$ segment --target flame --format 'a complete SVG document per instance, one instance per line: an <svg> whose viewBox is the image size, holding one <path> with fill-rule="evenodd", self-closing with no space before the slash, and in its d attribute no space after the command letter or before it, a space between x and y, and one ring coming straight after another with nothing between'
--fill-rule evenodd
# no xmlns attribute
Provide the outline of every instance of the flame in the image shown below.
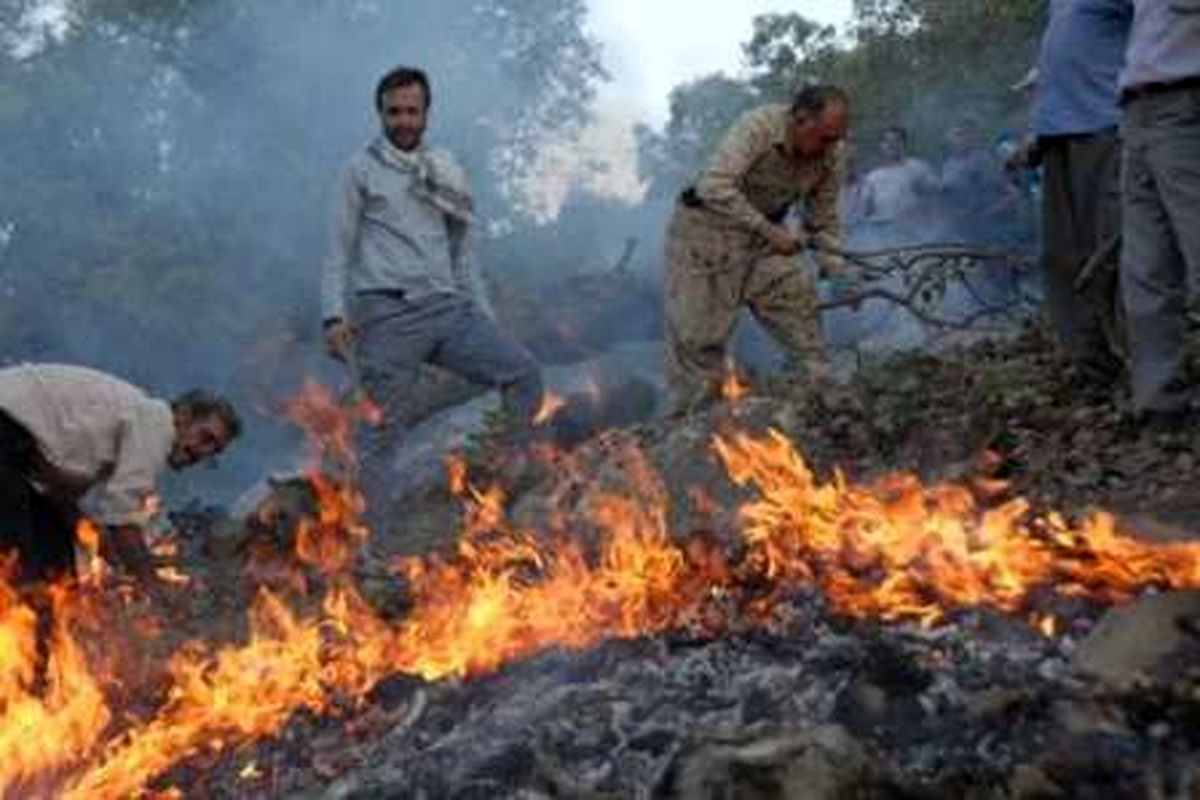
<svg viewBox="0 0 1200 800"><path fill-rule="evenodd" d="M80 517L75 530L75 538L77 545L77 571L81 584L94 587L102 584L108 576L109 568L100 554L100 529L97 523L86 517Z"/></svg>
<svg viewBox="0 0 1200 800"><path fill-rule="evenodd" d="M533 418L532 423L535 427L539 427L549 422L566 404L565 398L553 392L546 392L543 396L540 406Z"/></svg>
<svg viewBox="0 0 1200 800"><path fill-rule="evenodd" d="M277 734L295 712L333 713L398 671L431 680L481 673L552 646L582 649L610 637L633 637L684 627L716 635L731 625L765 623L795 589L817 587L842 614L936 625L958 609L987 606L1018 615L1050 636L1062 625L1034 601L1047 593L1108 603L1127 599L1147 587L1200 587L1200 543L1152 544L1119 535L1111 516L1097 515L1073 525L1058 514L1035 515L1023 499L1003 500L998 486L923 485L913 476L897 475L860 487L839 476L821 483L784 436L732 434L715 439L714 448L733 482L756 492L738 511L746 547L725 549L712 538L671 536L668 489L632 439L612 442L627 488L620 494L593 491L560 510L549 530L526 530L505 517L503 490L473 486L461 461L449 464L452 486L464 505L463 533L452 553L405 560L397 566L410 588L411 610L402 621L385 620L353 589L347 568L366 534L357 517L362 507L351 483L315 482L321 512L296 538L297 557L332 574L320 606L301 614L272 592L261 590L251 611L250 636L241 644L190 643L170 658L160 705L139 717L113 723L102 679L72 638L69 621L78 610L66 590L56 590L46 691L35 691L37 614L11 588L0 583L0 796L12 788L81 799L137 796L173 765L198 754L231 752L248 741ZM344 432L343 422L327 414L306 415L329 431ZM260 774L252 762L239 773L244 781ZM745 549L745 556L735 564L728 553Z"/></svg>
<svg viewBox="0 0 1200 800"><path fill-rule="evenodd" d="M740 509L745 536L761 569L775 581L815 583L842 613L893 620L908 619L930 624L944 620L950 610L986 605L1012 614L1024 610L1038 591L1111 603L1127 600L1149 585L1178 589L1200 585L1200 543L1153 544L1118 534L1113 516L1099 513L1072 527L1059 515L1033 516L1027 501L1017 498L991 508L981 506L969 488L951 485L923 486L914 475L894 475L868 487L851 487L839 474L831 483L819 484L798 453L781 434L758 439L742 434L718 438L715 446L732 479L739 485L756 485L761 497Z"/></svg>
<svg viewBox="0 0 1200 800"><path fill-rule="evenodd" d="M743 381L735 364L731 360L726 362L725 376L720 384L719 391L720 397L728 403L735 404L750 393L751 388L749 384Z"/></svg>
<svg viewBox="0 0 1200 800"><path fill-rule="evenodd" d="M86 662L81 649L66 631L71 609L63 587L52 587L40 613L52 621L45 656L38 653L38 612L7 585L0 585L0 762L0 796L6 796L17 787L31 794L43 793L42 785L52 780L55 772L79 762L92 752L108 724L111 716L98 681Z"/></svg>

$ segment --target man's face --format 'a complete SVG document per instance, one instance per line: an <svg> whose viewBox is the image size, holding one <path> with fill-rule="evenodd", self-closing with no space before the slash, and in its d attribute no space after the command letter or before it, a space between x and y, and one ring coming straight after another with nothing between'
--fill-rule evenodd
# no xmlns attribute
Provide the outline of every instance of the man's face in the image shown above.
<svg viewBox="0 0 1200 800"><path fill-rule="evenodd" d="M905 147L903 139L896 131L886 131L882 137L880 147L883 159L887 162L896 162L903 159Z"/></svg>
<svg viewBox="0 0 1200 800"><path fill-rule="evenodd" d="M848 111L843 104L834 102L827 105L818 113L811 115L801 113L793 116L791 131L792 150L798 156L809 158L821 156L833 148L844 138L848 128L849 120Z"/></svg>
<svg viewBox="0 0 1200 800"><path fill-rule="evenodd" d="M218 454L226 447L232 438L231 433L224 420L214 415L205 417L195 418L177 423L175 440L167 460L170 466L177 470L193 465Z"/></svg>
<svg viewBox="0 0 1200 800"><path fill-rule="evenodd" d="M379 112L382 126L386 136L397 149L408 151L419 147L427 124L427 115L426 100L423 87L419 84L408 84L385 91L382 97L382 106Z"/></svg>
<svg viewBox="0 0 1200 800"><path fill-rule="evenodd" d="M951 128L948 134L948 141L952 150L956 152L963 152L969 149L974 143L974 136L971 128L962 124L958 124Z"/></svg>

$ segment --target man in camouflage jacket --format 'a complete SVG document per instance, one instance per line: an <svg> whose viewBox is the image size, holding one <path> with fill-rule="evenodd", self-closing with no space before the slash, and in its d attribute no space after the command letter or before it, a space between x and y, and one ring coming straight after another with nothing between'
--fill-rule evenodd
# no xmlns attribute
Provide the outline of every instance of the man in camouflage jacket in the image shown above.
<svg viewBox="0 0 1200 800"><path fill-rule="evenodd" d="M712 397L724 378L726 347L740 309L744 304L787 351L792 367L817 380L826 373L814 284L797 255L812 244L816 261L825 276L842 276L845 264L836 255L843 245L838 206L843 170L842 144L848 125L848 101L844 92L833 86L812 86L799 91L791 105L771 104L749 111L727 132L694 185L682 191L668 230L666 252L667 359L676 412L687 412ZM802 224L799 232L788 226L786 219L798 201Z"/></svg>

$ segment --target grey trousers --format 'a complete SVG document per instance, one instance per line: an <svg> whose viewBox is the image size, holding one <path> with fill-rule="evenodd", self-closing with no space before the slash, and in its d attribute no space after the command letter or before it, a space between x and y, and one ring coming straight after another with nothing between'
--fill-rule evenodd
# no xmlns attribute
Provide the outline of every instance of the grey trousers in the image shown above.
<svg viewBox="0 0 1200 800"><path fill-rule="evenodd" d="M400 292L368 292L354 296L349 313L357 334L356 348L364 386L383 413L383 424L365 429L360 441L361 477L369 511L379 512L387 502L391 462L404 432L419 422L422 404L411 403L410 394L416 385L420 364L432 364L471 381L500 390L503 408L519 421L529 424L540 409L543 389L540 368L529 352L466 295L442 294L411 301Z"/></svg>
<svg viewBox="0 0 1200 800"><path fill-rule="evenodd" d="M1133 402L1137 411L1173 411L1185 408L1197 395L1185 372L1189 334L1188 311L1200 295L1200 87L1165 91L1130 100L1125 107L1123 121L1123 244L1121 260L1121 285L1129 337Z"/></svg>
<svg viewBox="0 0 1200 800"><path fill-rule="evenodd" d="M1042 238L1040 265L1045 284L1047 313L1062 347L1084 377L1101 383L1116 380L1121 366L1117 355L1123 348L1116 326L1117 270L1115 250L1111 263L1100 266L1082 292L1075 288L1076 279L1089 259L1120 233L1121 202L1119 177L1120 143L1115 130L1090 135L1051 137L1039 142L1043 156Z"/></svg>

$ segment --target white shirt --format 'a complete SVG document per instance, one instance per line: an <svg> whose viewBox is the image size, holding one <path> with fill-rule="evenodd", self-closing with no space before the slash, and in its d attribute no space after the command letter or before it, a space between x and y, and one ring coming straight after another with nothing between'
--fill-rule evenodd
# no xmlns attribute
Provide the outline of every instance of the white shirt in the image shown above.
<svg viewBox="0 0 1200 800"><path fill-rule="evenodd" d="M0 370L0 408L21 424L36 438L51 474L46 476L47 488L83 493L92 490L88 505L99 521L107 525L146 524L154 512L152 500L159 476L165 467L176 434L170 404L149 397L136 387L104 373L83 367L48 364L27 364Z"/></svg>
<svg viewBox="0 0 1200 800"><path fill-rule="evenodd" d="M863 179L862 191L867 213L866 218L876 222L895 221L918 209L921 202L921 194L937 191L940 184L936 173L928 163L914 158L908 158L899 163L878 167L869 172Z"/></svg>

